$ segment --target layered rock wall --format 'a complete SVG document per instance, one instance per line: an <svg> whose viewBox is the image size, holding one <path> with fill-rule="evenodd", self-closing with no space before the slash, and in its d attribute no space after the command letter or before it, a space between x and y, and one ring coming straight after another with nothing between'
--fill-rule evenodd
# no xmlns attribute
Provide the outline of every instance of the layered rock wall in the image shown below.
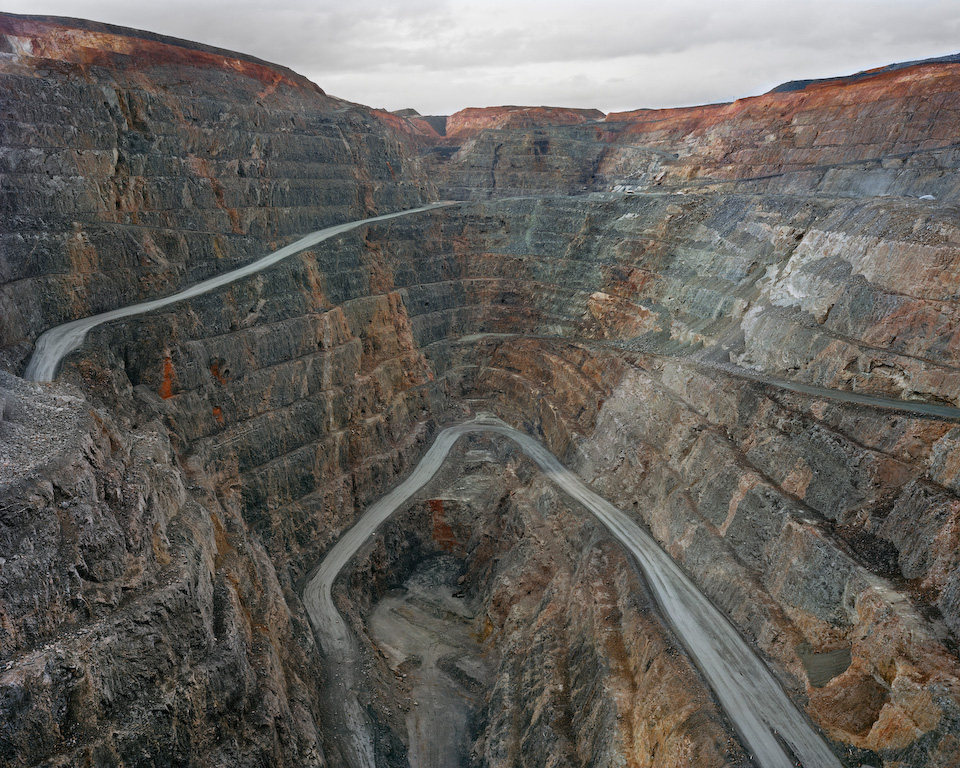
<svg viewBox="0 0 960 768"><path fill-rule="evenodd" d="M465 110L447 119L452 129L427 153L438 181L452 192L481 198L544 191L563 194L616 187L732 191L862 197L901 195L956 199L959 190L954 173L960 149L951 127L956 119L960 62L951 56L944 60L877 71L860 76L800 84L726 104L664 110L647 109L603 115L597 112L505 107Z"/></svg>
<svg viewBox="0 0 960 768"><path fill-rule="evenodd" d="M540 437L599 491L636 515L764 655L848 764L949 765L958 752L958 443L955 422L835 401L829 389L937 405L959 406L956 354L956 153L947 134L960 90L954 61L920 65L709 107L603 116L588 111L510 108L450 117L443 137L408 119L341 102L288 71L238 55L114 28L3 16L0 73L3 78L0 354L7 371L19 372L37 334L59 322L164 293L244 262L317 227L415 205L437 193L484 200L366 227L318 245L259 275L157 313L99 327L63 367L63 383L41 387L3 379L0 640L3 658L0 756L13 764L336 764L336 751L322 733L322 668L297 593L300 581L357 514L414 464L440 422L483 408ZM536 478L520 474L510 514L524 525L525 558L478 559L474 582L499 648L536 651L505 655L477 749L480 764L530 763L542 751L575 763L593 751L673 764L694 721L656 728L670 700L641 666L644 658L685 676L632 568L595 530L571 532L575 513ZM593 710L596 734L567 719L559 690L602 669L610 687ZM739 752L712 735L697 760L735 761ZM792 393L770 383L779 378L825 388L818 397ZM725 727L704 697L702 733L720 735ZM582 669L561 667L570 646L592 648ZM527 702L517 693L517 676L538 692ZM551 717L535 723L534 701Z"/></svg>
<svg viewBox="0 0 960 768"><path fill-rule="evenodd" d="M0 760L4 765L95 766L152 765L324 764L315 687L319 669L312 634L297 611L295 594L284 590L260 542L244 533L212 497L191 484L157 423L134 428L103 410L94 410L78 391L64 386L45 392L4 374L0 494L2 499L0 585L0 648L5 662L0 677ZM11 452L16 445L31 447L28 456Z"/></svg>
<svg viewBox="0 0 960 768"><path fill-rule="evenodd" d="M0 344L8 368L21 362L39 332L52 325L127 304L132 300L168 294L199 279L231 269L310 231L342 221L415 206L430 193L401 136L368 109L326 96L321 89L295 73L237 54L108 26L4 15L0 21L0 77L3 83L3 153L0 159L0 211L3 215L0 272Z"/></svg>
<svg viewBox="0 0 960 768"><path fill-rule="evenodd" d="M472 437L461 440L436 478L363 549L337 589L338 603L367 649L369 690L365 698L384 763L406 765L400 745L410 740L411 719L422 729L440 728L425 715L432 703L408 694L409 682L429 650L421 633L418 652L394 668L397 640L382 645L371 627L370 607L406 578L416 563L441 553L463 562L459 588L478 605L471 629L486 650L487 664L494 669L492 682L472 679L472 687L483 689L483 705L470 724L474 735L470 765L513 766L583 765L728 766L749 764L728 723L711 699L704 682L680 650L677 639L655 619L656 611L636 568L588 513L565 499L507 440ZM417 632L432 631L421 621Z"/></svg>

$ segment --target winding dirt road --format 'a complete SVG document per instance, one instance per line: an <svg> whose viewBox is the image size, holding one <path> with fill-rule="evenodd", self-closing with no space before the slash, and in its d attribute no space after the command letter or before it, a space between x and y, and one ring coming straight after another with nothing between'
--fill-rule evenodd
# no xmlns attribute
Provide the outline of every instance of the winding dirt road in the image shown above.
<svg viewBox="0 0 960 768"><path fill-rule="evenodd" d="M456 204L456 200L434 203L416 208L349 222L317 230L282 248L239 268L197 283L188 288L169 296L127 306L63 324L47 330L37 340L33 354L24 373L24 378L31 381L52 381L55 377L63 358L81 345L88 332L94 327L113 320L149 312L211 291L264 270L293 255L323 241L365 225Z"/></svg>
<svg viewBox="0 0 960 768"><path fill-rule="evenodd" d="M702 672L748 748L762 768L794 768L799 763L806 768L839 768L840 764L831 749L789 699L768 668L736 630L660 547L626 514L591 491L537 441L496 419L479 419L444 429L410 476L395 489L373 504L327 555L302 595L321 646L336 672L333 683L342 703L342 730L350 736L348 762L357 768L374 767L374 751L370 729L353 691L356 681L358 652L356 642L332 602L331 587L338 573L377 527L432 478L458 438L469 432L494 432L513 440L555 483L598 518L636 558L662 610ZM34 381L52 381L64 357L81 345L89 329L112 320L149 312L211 291L271 267L286 258L330 238L368 224L457 204L444 202L336 225L314 232L247 265L196 284L173 295L120 308L51 328L39 337L24 377ZM959 419L960 409L824 389L750 374L746 377L793 391L876 407L891 408L939 418Z"/></svg>
<svg viewBox="0 0 960 768"><path fill-rule="evenodd" d="M119 308L73 321L48 329L37 338L34 351L24 373L24 379L40 382L53 381L65 356L80 346L90 329L113 320L145 313L204 294L264 270L291 256L323 241L365 225L448 206L463 205L466 201L442 201L415 208L344 223L315 231L286 246L244 266L197 283L172 295ZM960 422L960 408L918 401L910 401L832 389L775 378L727 364L709 363L701 360L698 364L706 368L714 368L734 376L800 393L879 408L889 409ZM521 334L506 333L502 334L481 333L462 337L462 339L489 337L521 337ZM552 196L516 196L500 200L547 199ZM538 336L538 338L558 338L562 337Z"/></svg>
<svg viewBox="0 0 960 768"><path fill-rule="evenodd" d="M482 417L443 429L408 479L368 508L355 525L332 548L304 589L303 599L322 650L338 671L336 690L345 717L341 729L350 741L347 758L352 768L375 768L370 730L353 691L358 668L359 652L355 639L332 601L333 581L353 555L387 518L401 507L434 476L458 438L470 432L496 433L514 441L562 490L592 513L636 558L661 609L712 688L715 695L757 763L764 768L840 768L840 762L821 736L791 701L767 666L727 619L712 604L674 562L630 516L590 490L538 441L495 418Z"/></svg>

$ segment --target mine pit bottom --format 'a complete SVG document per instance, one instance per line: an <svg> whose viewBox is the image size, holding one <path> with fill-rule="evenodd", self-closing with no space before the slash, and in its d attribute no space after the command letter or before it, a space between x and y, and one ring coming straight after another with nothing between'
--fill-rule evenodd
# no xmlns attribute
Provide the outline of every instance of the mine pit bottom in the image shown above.
<svg viewBox="0 0 960 768"><path fill-rule="evenodd" d="M409 764L411 768L451 767L469 764L474 722L483 692L491 680L494 669L483 657L480 641L475 632L476 605L459 588L464 566L461 560L449 555L436 555L423 560L400 587L389 591L374 605L368 618L370 637L385 657L405 701Z"/></svg>

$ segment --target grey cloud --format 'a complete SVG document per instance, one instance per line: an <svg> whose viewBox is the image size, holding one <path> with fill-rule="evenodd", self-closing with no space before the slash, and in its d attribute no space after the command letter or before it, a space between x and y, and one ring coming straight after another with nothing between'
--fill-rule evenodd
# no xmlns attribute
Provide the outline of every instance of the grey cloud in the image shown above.
<svg viewBox="0 0 960 768"><path fill-rule="evenodd" d="M425 112L448 112L464 106L508 102L559 103L610 109L726 100L762 90L784 80L842 74L895 61L952 52L960 38L960 5L953 0L724 0L627 1L521 0L349 0L279 0L275 2L170 0L163 4L114 0L13 0L10 10L79 16L148 29L242 51L295 68L331 92L352 100L395 108L412 105Z"/></svg>

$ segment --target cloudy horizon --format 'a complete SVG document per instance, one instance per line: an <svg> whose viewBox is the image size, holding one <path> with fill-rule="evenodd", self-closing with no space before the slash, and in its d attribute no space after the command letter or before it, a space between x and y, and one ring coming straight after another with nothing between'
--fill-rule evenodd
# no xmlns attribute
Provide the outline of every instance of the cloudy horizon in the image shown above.
<svg viewBox="0 0 960 768"><path fill-rule="evenodd" d="M162 5L115 0L14 0L3 7L10 12L73 16L170 35L245 53L287 66L311 79L330 94L374 107L415 109L424 114L449 114L464 107L517 104L596 108L606 112L647 107L668 107L727 101L761 93L785 81L843 75L900 61L941 56L960 51L960 5L952 0L857 0L790 2L783 0L733 0L723 3L681 0L672 3L556 0L409 0L400 4L377 0L330 1L276 0L267 11L251 0L169 1Z"/></svg>

